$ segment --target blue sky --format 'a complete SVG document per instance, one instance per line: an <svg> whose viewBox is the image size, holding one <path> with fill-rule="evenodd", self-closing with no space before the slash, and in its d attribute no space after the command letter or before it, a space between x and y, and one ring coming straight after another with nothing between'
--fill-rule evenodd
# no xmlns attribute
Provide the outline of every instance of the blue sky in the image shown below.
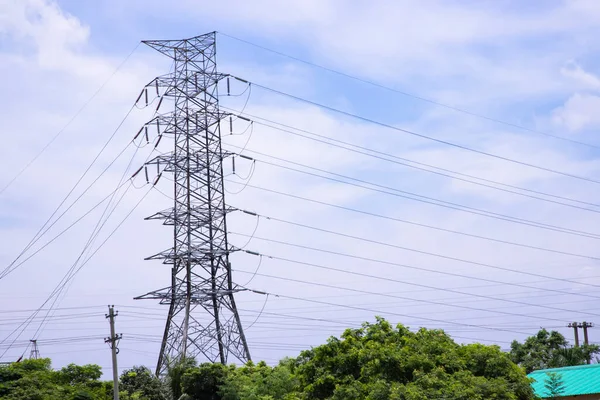
<svg viewBox="0 0 600 400"><path fill-rule="evenodd" d="M600 28L600 5L594 1L511 2L425 1L342 2L338 1L229 1L211 4L181 0L166 6L160 1L108 1L93 5L77 1L0 1L0 70L8 78L2 82L3 133L1 186L10 181L69 120L105 81L105 86L34 164L0 195L0 262L8 266L64 197L118 125L145 84L169 69L169 61L142 45L112 77L113 72L140 40L188 37L216 30L407 93L539 131L598 146L600 76L597 39ZM255 125L253 133L223 139L225 148L246 147L247 154L259 160L247 188L238 194L239 184L228 182L228 204L269 216L471 262L467 263L261 220L248 250L389 278L385 281L262 258L259 273L388 295L358 293L256 276L251 283L254 289L337 303L336 307L270 297L261 318L247 331L253 356L271 363L341 332L345 326L373 319L375 313L411 326L443 327L462 341L483 340L507 347L510 340L534 333L541 326L556 327L570 337L569 320L594 320L599 286L596 239L501 221L275 168L259 161L283 163L252 152L259 152L380 185L470 207L585 232L597 233L597 213L508 193L395 164ZM259 84L418 133L577 176L598 179L598 147L582 146L480 118L332 74L218 35L219 69ZM121 366L154 365L166 310L151 302L134 302L132 297L168 284L167 268L142 259L169 247L170 230L142 217L169 206L169 200L154 189L90 261L82 268L39 337L41 355L53 356L56 367L72 361L109 365L109 351L98 337L106 335L105 304L115 304L121 313L117 329L123 333ZM247 113L407 159L501 183L596 204L598 184L477 154L346 117L254 87L248 100ZM95 212L0 282L2 338L43 302L76 259L100 214ZM130 148L37 245L58 233L112 191L129 163L140 166L149 154L149 147L135 152ZM134 109L75 193L73 199L101 173L154 111ZM257 186L424 225L575 254L567 255L499 243L336 209L251 188ZM257 239L266 238L475 278L469 279L303 250ZM98 238L97 247L149 188L137 180ZM265 303L262 297L243 293L238 299L245 325L250 326ZM244 283L259 263L257 258L239 253L232 256L237 281ZM234 213L228 222L232 232L250 235L257 220ZM520 270L527 273L587 282L587 286L498 270L473 263ZM247 97L222 98L223 106L242 110ZM18 340L33 338L39 324L37 319ZM85 336L94 338L76 343L47 339ZM15 346L1 360L18 357L26 347ZM488 285L481 278L528 286ZM246 236L231 234L233 245L246 244ZM245 177L251 165L238 163L238 173ZM160 189L169 194L169 181L162 180ZM515 301L547 307L517 306ZM424 292L423 283L439 289ZM248 127L237 120L236 131ZM238 82L233 91L246 89Z"/></svg>

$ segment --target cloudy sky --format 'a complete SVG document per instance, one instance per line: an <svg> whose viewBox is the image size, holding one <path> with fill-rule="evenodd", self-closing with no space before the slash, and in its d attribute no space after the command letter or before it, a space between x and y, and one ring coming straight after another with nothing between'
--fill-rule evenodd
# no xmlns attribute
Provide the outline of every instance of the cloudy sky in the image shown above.
<svg viewBox="0 0 600 400"><path fill-rule="evenodd" d="M230 244L264 256L236 252L232 257L235 282L271 294L240 293L237 299L253 358L273 363L380 315L411 327L443 328L461 342L495 343L504 348L543 327L558 329L570 339L569 321L597 321L600 280L598 267L600 142L595 135L600 123L600 79L597 36L600 32L600 3L592 0L506 1L257 1L251 2L152 1L0 0L0 49L2 129L0 184L0 353L2 362L29 355L28 340L38 338L41 355L51 357L56 367L72 362L110 366L110 353L102 338L107 337L106 304L115 304L121 340L120 369L142 364L154 368L167 309L150 300L134 301L132 297L169 285L169 267L142 259L167 249L173 241L171 229L143 218L170 206L171 183L166 176L153 188L141 174L132 182L127 179L149 158L171 150L167 140L158 147L133 138L155 109L133 104L146 83L170 70L169 60L139 42L146 39L179 39L216 31L219 70L254 83L231 81L231 96L221 87L221 105L256 121L234 120L234 136L224 124L223 148L257 160L236 159L236 175L226 161L227 204L263 215L230 214Z"/></svg>

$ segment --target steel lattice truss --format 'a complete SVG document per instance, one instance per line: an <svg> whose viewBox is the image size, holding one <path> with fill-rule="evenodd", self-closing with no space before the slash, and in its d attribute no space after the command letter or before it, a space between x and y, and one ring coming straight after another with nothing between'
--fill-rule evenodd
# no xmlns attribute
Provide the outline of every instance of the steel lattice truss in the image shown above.
<svg viewBox="0 0 600 400"><path fill-rule="evenodd" d="M157 299L170 306L157 366L156 374L163 374L169 363L183 357L202 357L212 362L227 363L233 357L243 363L251 359L234 298L234 293L244 290L236 287L232 282L229 254L231 250L227 237L226 215L230 210L225 204L222 160L227 156L221 149L220 121L225 115L219 111L218 82L225 76L217 72L215 34L212 33L184 40L146 41L144 43L172 59L174 63L173 72L157 78L146 86L146 97L149 89L162 92L160 102L168 99L174 102L174 111L154 117L145 127L156 126L160 135L170 135L174 140L174 152L153 159L146 165L155 165L160 172L174 174L174 207L147 218L164 220L164 224L174 226L174 240L173 247L147 259L159 259L172 266L171 285L136 298L141 299Z"/></svg>

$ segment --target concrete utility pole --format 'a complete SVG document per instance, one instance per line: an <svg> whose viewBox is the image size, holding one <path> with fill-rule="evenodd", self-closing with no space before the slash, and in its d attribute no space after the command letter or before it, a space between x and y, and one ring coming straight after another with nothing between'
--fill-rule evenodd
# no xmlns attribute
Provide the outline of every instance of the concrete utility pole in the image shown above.
<svg viewBox="0 0 600 400"><path fill-rule="evenodd" d="M575 347L579 347L579 343L578 328L579 326L577 322L573 322L568 325L569 328L573 328L574 329L574 333Z"/></svg>
<svg viewBox="0 0 600 400"><path fill-rule="evenodd" d="M593 326L593 324L584 321L580 326L583 328L584 336L584 341L585 345L587 345L589 344L588 337L588 333L587 328L592 328Z"/></svg>
<svg viewBox="0 0 600 400"><path fill-rule="evenodd" d="M567 326L574 329L575 347L579 347L579 341L578 330L579 328L583 328L584 338L584 344L585 346L589 345L588 330L588 328L592 328L593 327L593 323L585 322L585 321L581 323L575 322L571 323ZM587 364L588 364L592 363L591 362L589 355L587 359Z"/></svg>
<svg viewBox="0 0 600 400"><path fill-rule="evenodd" d="M113 374L114 396L114 400L119 400L118 378L117 355L119 351L118 346L117 348L118 341L122 338L122 334L115 334L115 318L119 314L114 312L114 306L108 306L109 312L105 317L109 319L110 325L110 337L105 339L105 342L108 343L112 351L112 364Z"/></svg>
<svg viewBox="0 0 600 400"><path fill-rule="evenodd" d="M584 321L581 325L582 329L583 327L584 337L584 342L586 346L589 345L588 337L588 333L587 328L592 328L593 326L593 324ZM588 354L587 363L588 364L590 364L592 362Z"/></svg>

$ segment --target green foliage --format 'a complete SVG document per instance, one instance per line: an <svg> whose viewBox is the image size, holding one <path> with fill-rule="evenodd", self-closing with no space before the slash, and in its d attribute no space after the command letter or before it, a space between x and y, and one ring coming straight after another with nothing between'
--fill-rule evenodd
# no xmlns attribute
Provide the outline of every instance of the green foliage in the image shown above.
<svg viewBox="0 0 600 400"><path fill-rule="evenodd" d="M181 382L182 392L188 395L190 400L221 400L221 396L218 391L226 379L227 373L227 367L221 364L212 364L208 363L189 369L183 376Z"/></svg>
<svg viewBox="0 0 600 400"><path fill-rule="evenodd" d="M98 381L102 375L102 372L100 367L96 365L90 365L78 366L74 364L70 364L67 366L62 368L58 373L58 379L65 384L73 386L92 382L100 384Z"/></svg>
<svg viewBox="0 0 600 400"><path fill-rule="evenodd" d="M134 366L133 368L123 371L120 377L120 386L119 384L120 398L135 400L166 400L164 387L161 381L155 376L151 372L147 367L141 366Z"/></svg>
<svg viewBox="0 0 600 400"><path fill-rule="evenodd" d="M101 368L95 365L86 365L82 366L70 365L58 371L52 370L50 359L39 359L37 360L26 360L0 367L0 398L7 400L108 400L104 384L99 381L101 374Z"/></svg>
<svg viewBox="0 0 600 400"><path fill-rule="evenodd" d="M560 396L565 390L564 384L562 380L562 376L558 373L554 372L548 372L544 385L545 388L552 399L560 397Z"/></svg>
<svg viewBox="0 0 600 400"><path fill-rule="evenodd" d="M183 377L186 373L197 365L196 361L194 359L190 358L183 357L183 358L173 361L168 364L167 377L166 381L172 398L174 400L179 400L183 393L182 390L182 383Z"/></svg>
<svg viewBox="0 0 600 400"><path fill-rule="evenodd" d="M241 367L212 364L197 365L194 360L186 358L170 363L165 381L161 382L146 367L135 367L123 372L120 377L121 400L429 400L434 399L457 400L534 400L534 394L523 369L511 361L512 354L503 353L498 347L478 344L458 345L444 331L421 329L415 333L401 325L394 327L382 318L374 323L365 323L360 329L348 329L338 338L332 337L323 345L304 351L296 358L284 359L276 366L272 367L263 362L255 364L250 362ZM50 360L27 360L0 368L0 399L9 400L112 400L112 382L100 382L101 370L97 365L78 366L71 364L55 372L51 367ZM542 354L546 363L582 358L579 352L589 350L563 351L566 341L559 335L542 332L537 339L515 346L513 350L528 361L533 360L532 354ZM561 390L561 381L552 377L547 383L555 393ZM557 349L555 355L548 348Z"/></svg>
<svg viewBox="0 0 600 400"><path fill-rule="evenodd" d="M438 398L450 399L533 399L533 392L523 371L511 362L508 356L495 346L473 345L458 346L444 331L422 329L415 333L400 325L395 328L385 321L379 318L375 324L364 324L361 329L347 330L340 339L331 338L327 344L302 353L296 362L294 370L307 399L405 399L410 400Z"/></svg>
<svg viewBox="0 0 600 400"><path fill-rule="evenodd" d="M229 367L227 370L228 374L220 388L219 392L222 400L261 400L284 399L291 400L296 399L294 392L298 383L291 371L290 364L292 361L288 359L284 359L279 366L272 368L261 362L255 365L251 361L241 368Z"/></svg>
<svg viewBox="0 0 600 400"><path fill-rule="evenodd" d="M596 354L600 353L600 347L596 345L586 345L579 347L568 347L568 343L564 336L558 332L542 329L537 334L526 339L524 343L520 343L516 341L512 341L510 355L512 360L523 367L529 373L535 370L580 365L584 364Z"/></svg>
<svg viewBox="0 0 600 400"><path fill-rule="evenodd" d="M270 367L263 363L256 364L250 363L242 367L205 364L188 370L183 376L182 385L184 398L192 400L317 400L427 400L431 399L466 400L500 399L505 400L533 400L534 395L529 382L523 370L511 361L509 356L496 346L473 345L458 345L442 331L422 329L417 332L412 332L400 325L394 328L382 318L374 324L364 324L362 328L346 330L340 338L332 338L324 345L302 352L298 358L283 360L278 366Z"/></svg>

